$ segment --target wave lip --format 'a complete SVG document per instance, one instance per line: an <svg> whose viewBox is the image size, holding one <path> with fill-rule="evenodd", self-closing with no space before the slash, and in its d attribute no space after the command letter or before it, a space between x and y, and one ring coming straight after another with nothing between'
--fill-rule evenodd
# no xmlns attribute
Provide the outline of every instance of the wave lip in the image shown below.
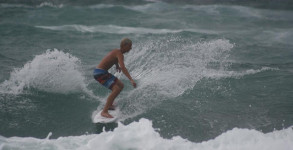
<svg viewBox="0 0 293 150"><path fill-rule="evenodd" d="M1 149L12 149L33 150L48 149L57 150L61 149L84 150L90 150L101 149L105 150L122 149L147 150L152 149L158 149L167 150L171 149L178 150L231 150L288 150L293 149L293 131L292 127L278 131L274 131L266 134L255 130L235 128L223 133L214 139L213 139L199 143L192 142L179 136L176 136L170 139L165 139L160 136L152 126L152 121L142 118L138 122L134 122L128 125L123 125L122 123L118 123L118 127L114 131L106 132L105 131L100 134L84 135L78 136L60 137L57 139L49 139L51 133L49 133L48 137L44 139L40 139L28 137L23 138L21 137L14 137L6 138L0 136L0 142L2 143L0 146Z"/></svg>
<svg viewBox="0 0 293 150"><path fill-rule="evenodd" d="M52 50L47 50L45 53L35 56L33 60L27 63L21 68L16 68L12 73L11 71L10 79L5 81L0 84L0 92L3 93L18 94L22 93L24 89L35 88L39 90L48 92L61 93L65 94L82 90L86 90L86 85L84 81L85 79L81 71L79 71L80 65L80 60L76 57L73 56L68 53L65 53L56 49Z"/></svg>
<svg viewBox="0 0 293 150"><path fill-rule="evenodd" d="M114 25L98 25L94 26L78 25L64 25L60 26L35 26L35 27L44 29L60 31L75 31L85 33L93 33L97 32L115 34L165 34L172 33L189 32L201 33L212 34L216 34L219 32L209 30L201 29L158 29L139 27L126 27Z"/></svg>

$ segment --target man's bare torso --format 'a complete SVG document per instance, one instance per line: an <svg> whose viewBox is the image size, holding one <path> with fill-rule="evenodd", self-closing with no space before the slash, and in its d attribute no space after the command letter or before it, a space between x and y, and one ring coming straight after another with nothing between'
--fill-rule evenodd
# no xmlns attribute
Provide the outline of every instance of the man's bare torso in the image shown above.
<svg viewBox="0 0 293 150"><path fill-rule="evenodd" d="M105 70L109 70L114 64L118 64L118 60L117 53L121 53L119 49L115 49L113 50L106 55L101 61L96 68L97 68Z"/></svg>

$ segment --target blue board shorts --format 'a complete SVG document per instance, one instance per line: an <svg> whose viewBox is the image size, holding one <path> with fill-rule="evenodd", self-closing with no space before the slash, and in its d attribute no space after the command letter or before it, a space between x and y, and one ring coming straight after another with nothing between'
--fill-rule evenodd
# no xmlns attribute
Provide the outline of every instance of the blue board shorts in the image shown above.
<svg viewBox="0 0 293 150"><path fill-rule="evenodd" d="M113 86L117 81L118 79L113 75L107 71L102 69L95 69L93 73L95 80L96 80L101 84L111 90Z"/></svg>

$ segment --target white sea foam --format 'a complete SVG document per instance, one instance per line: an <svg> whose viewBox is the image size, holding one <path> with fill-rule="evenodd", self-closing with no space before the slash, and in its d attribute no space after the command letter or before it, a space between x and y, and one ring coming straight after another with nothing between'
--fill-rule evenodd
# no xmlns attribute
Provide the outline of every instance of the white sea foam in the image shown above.
<svg viewBox="0 0 293 150"><path fill-rule="evenodd" d="M201 33L212 34L216 34L220 32L202 29L158 29L139 27L128 27L113 25L98 25L94 26L78 25L63 25L61 26L35 26L38 28L53 30L62 31L75 31L85 33L87 32L92 33L99 32L103 33L118 34L158 34L177 33L186 31L189 32Z"/></svg>
<svg viewBox="0 0 293 150"><path fill-rule="evenodd" d="M177 150L247 150L289 150L293 149L293 131L292 127L278 131L274 131L266 134L255 130L235 128L223 133L214 139L197 143L184 139L179 136L176 136L170 139L163 139L155 130L152 126L152 121L145 119L140 119L139 122L134 122L128 125L124 125L119 123L117 128L109 132L103 132L99 134L84 135L78 136L60 137L56 139L40 139L29 137L14 137L6 138L0 136L0 149L4 150L12 149L31 150L94 150L98 149L105 150L127 149L140 150L153 150L157 149L164 150L168 150L172 149Z"/></svg>
<svg viewBox="0 0 293 150"><path fill-rule="evenodd" d="M50 2L43 2L37 6L37 8L46 7L60 8L63 8L64 5L62 4L57 5Z"/></svg>
<svg viewBox="0 0 293 150"><path fill-rule="evenodd" d="M136 115L141 112L145 111L146 107L150 107L159 103L166 98L173 98L182 94L187 90L194 87L197 82L202 79L209 76L210 72L217 72L225 70L225 62L229 54L229 52L234 46L227 40L220 39L207 42L198 42L194 43L190 41L186 41L177 37L174 37L166 39L158 40L153 40L138 44L133 48L133 52L126 57L126 64L130 64L129 68L133 77L138 81L139 86L135 89L129 92L125 96L127 100L122 101L128 105L126 114ZM211 62L219 62L222 67L218 70L210 69L206 66Z"/></svg>
<svg viewBox="0 0 293 150"><path fill-rule="evenodd" d="M215 80L223 78L240 78L246 75L254 74L265 71L276 70L278 69L276 68L263 67L258 69L251 69L239 71L228 70L227 68L230 64L229 58L230 52L234 46L229 40L223 39L199 42L195 42L177 37L169 37L160 39L147 41L135 44L132 51L126 57L126 63L131 74L138 83L138 87L130 91L122 93L121 100L118 105L122 106L122 120L136 116L144 112L162 102L163 100L175 98L194 87L197 83L199 81L205 78L215 79ZM126 77L118 73L114 74L122 79L127 80ZM210 67L211 62L213 64L217 64L217 67Z"/></svg>
<svg viewBox="0 0 293 150"><path fill-rule="evenodd" d="M125 6L125 8L136 11L144 13L155 13L166 12L175 11L177 10L175 6L176 5L171 5L167 3L156 1L158 2L145 4L143 5L129 6Z"/></svg>
<svg viewBox="0 0 293 150"><path fill-rule="evenodd" d="M30 88L34 88L39 90L48 92L61 93L65 94L75 92L84 91L88 93L92 93L86 89L85 77L82 72L80 67L81 61L77 58L68 53L55 49L53 50L47 50L45 53L35 56L32 61L27 62L22 68L18 68L14 70L11 74L9 79L0 84L0 92L4 93L17 94L22 93L24 89Z"/></svg>
<svg viewBox="0 0 293 150"><path fill-rule="evenodd" d="M264 67L263 67L259 69L250 69L242 71L228 71L226 70L210 71L209 74L206 75L206 77L217 79L224 78L230 78L230 77L239 79L240 78L244 76L249 75L255 74L266 71L275 71L279 70L278 68Z"/></svg>
<svg viewBox="0 0 293 150"><path fill-rule="evenodd" d="M145 13L162 12L176 10L174 6L175 5L170 5L170 4L158 1L154 3L149 3L141 5L121 5L105 4L101 4L89 6L89 8L94 9L109 9L116 8L118 7L123 8L127 10L137 11L138 12Z"/></svg>

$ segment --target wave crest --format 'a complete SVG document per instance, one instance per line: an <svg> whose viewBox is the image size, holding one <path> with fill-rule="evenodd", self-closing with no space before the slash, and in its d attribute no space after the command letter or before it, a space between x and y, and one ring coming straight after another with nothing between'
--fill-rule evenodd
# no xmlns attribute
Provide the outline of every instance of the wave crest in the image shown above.
<svg viewBox="0 0 293 150"><path fill-rule="evenodd" d="M139 27L128 27L113 25L98 25L94 26L78 25L63 25L61 26L36 26L34 27L45 29L59 31L73 31L85 33L93 33L98 32L102 33L119 34L166 34L171 33L190 32L199 33L212 34L216 34L220 32L202 29L158 29Z"/></svg>
<svg viewBox="0 0 293 150"><path fill-rule="evenodd" d="M230 150L258 150L262 149L269 150L286 150L293 149L293 131L292 127L278 131L274 131L266 134L255 130L243 129L235 128L223 133L214 139L213 139L199 143L192 142L182 138L180 136L176 136L170 139L163 139L155 130L152 126L152 121L142 118L138 122L134 122L128 125L118 124L118 127L114 131L106 132L105 131L100 134L85 135L79 136L60 137L57 139L48 139L52 133L49 133L48 137L44 139L39 139L27 137L23 138L19 137L14 137L6 138L0 136L1 145L0 146L1 149L21 149L25 150L38 149L47 149L58 150L62 149L83 150L94 150L98 148L103 150L124 149L143 149L141 150L151 149L170 150L168 149L181 150L223 150L221 149Z"/></svg>
<svg viewBox="0 0 293 150"><path fill-rule="evenodd" d="M47 50L45 53L35 56L33 60L25 64L22 68L18 68L13 71L10 76L10 79L3 82L0 86L0 92L5 93L17 94L22 93L24 89L29 88L35 88L42 91L50 92L67 94L68 93L75 92L86 89L86 85L84 81L85 79L81 71L79 71L81 62L78 58L73 56L68 53L65 53L56 49L52 50Z"/></svg>

